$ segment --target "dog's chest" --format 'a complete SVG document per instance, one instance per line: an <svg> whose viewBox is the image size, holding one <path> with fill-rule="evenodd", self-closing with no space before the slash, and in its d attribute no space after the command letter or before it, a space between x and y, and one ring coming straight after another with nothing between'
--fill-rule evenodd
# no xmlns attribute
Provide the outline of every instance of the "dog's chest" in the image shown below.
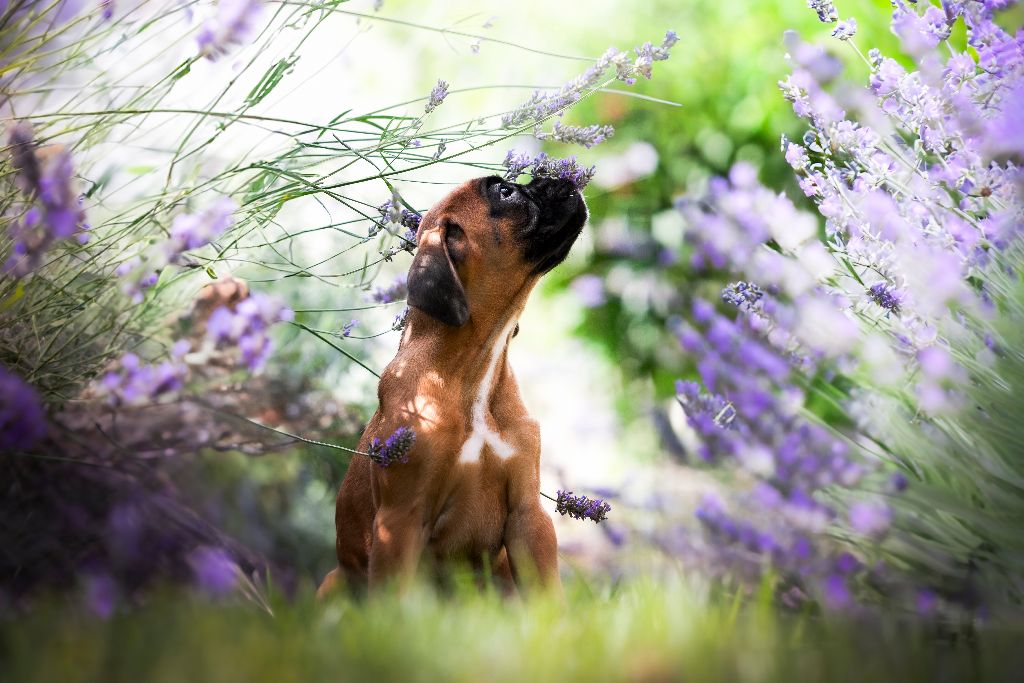
<svg viewBox="0 0 1024 683"><path fill-rule="evenodd" d="M429 541L432 550L438 557L477 556L497 551L501 545L508 509L506 477L499 462L488 460L486 464L470 467L462 467L448 475L444 492L437 502L439 510L432 524Z"/></svg>
<svg viewBox="0 0 1024 683"><path fill-rule="evenodd" d="M507 323L490 350L485 371L476 388L471 409L468 436L460 448L459 463L466 464L479 462L486 448L488 452L503 460L507 459L515 455L515 444L503 436L499 424L490 410L494 402L493 397L500 364L504 372L504 361L509 338L515 323L514 319Z"/></svg>

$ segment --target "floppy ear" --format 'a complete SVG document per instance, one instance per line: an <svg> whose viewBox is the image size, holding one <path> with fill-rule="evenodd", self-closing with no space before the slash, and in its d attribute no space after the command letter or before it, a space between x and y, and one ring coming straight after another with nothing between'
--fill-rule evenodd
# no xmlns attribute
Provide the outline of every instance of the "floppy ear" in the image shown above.
<svg viewBox="0 0 1024 683"><path fill-rule="evenodd" d="M469 320L469 309L465 291L460 282L446 247L445 229L442 225L421 233L416 256L413 261L407 278L408 292L408 304L423 311L447 325L458 327L464 325Z"/></svg>

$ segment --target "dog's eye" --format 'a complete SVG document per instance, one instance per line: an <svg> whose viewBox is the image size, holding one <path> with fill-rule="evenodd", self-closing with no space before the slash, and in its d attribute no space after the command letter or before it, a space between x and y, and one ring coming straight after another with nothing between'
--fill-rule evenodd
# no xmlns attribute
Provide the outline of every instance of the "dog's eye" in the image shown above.
<svg viewBox="0 0 1024 683"><path fill-rule="evenodd" d="M502 185L499 189L499 193L502 199L508 199L515 194L515 190L512 186L506 185Z"/></svg>

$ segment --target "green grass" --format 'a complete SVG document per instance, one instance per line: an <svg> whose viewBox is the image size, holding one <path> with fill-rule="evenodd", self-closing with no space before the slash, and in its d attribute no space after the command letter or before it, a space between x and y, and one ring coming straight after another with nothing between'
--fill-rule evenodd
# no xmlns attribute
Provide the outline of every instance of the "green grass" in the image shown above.
<svg viewBox="0 0 1024 683"><path fill-rule="evenodd" d="M171 592L131 612L101 622L62 602L43 606L21 620L3 624L0 637L0 679L7 681L347 681L668 681L923 681L1010 680L1022 663L1023 624L953 629L893 615L836 616L782 613L765 600L735 600L679 580L640 581L598 591L579 580L569 583L565 602L545 599L507 599L469 589L442 596L420 588L401 596L386 594L364 601L342 598L318 606L307 591L294 601L274 604L272 616L247 602L212 604L195 596Z"/></svg>

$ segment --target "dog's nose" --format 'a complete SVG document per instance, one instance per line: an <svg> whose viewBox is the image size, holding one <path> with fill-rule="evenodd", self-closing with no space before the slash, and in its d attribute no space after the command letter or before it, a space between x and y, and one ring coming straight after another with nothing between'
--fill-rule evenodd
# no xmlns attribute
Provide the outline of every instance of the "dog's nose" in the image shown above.
<svg viewBox="0 0 1024 683"><path fill-rule="evenodd" d="M575 207L575 200L579 198L574 184L567 179L546 177L534 178L526 187L539 203L552 208L556 206L571 203L573 206L565 206L566 209L572 211Z"/></svg>

